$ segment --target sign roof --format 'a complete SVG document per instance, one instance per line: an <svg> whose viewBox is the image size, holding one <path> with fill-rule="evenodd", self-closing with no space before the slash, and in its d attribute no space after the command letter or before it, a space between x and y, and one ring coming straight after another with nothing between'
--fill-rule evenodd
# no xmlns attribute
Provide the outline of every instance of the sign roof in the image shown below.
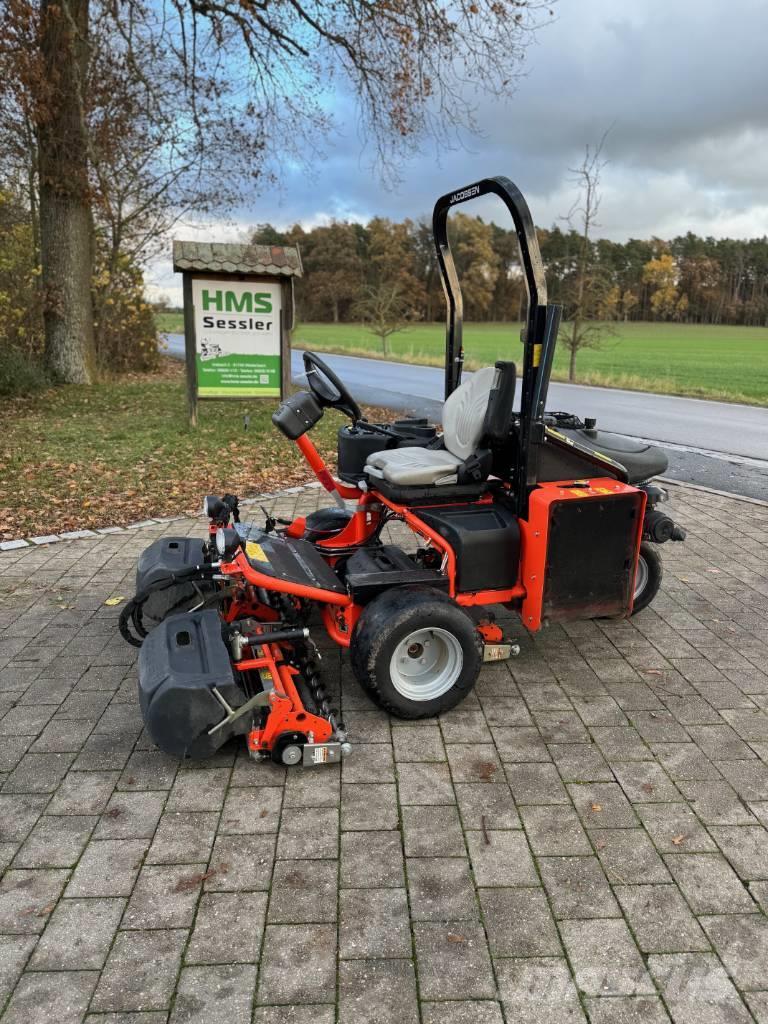
<svg viewBox="0 0 768 1024"><path fill-rule="evenodd" d="M173 240L173 268L175 272L194 271L228 274L263 274L301 277L303 273L300 251L297 246L276 246L246 243L214 243Z"/></svg>

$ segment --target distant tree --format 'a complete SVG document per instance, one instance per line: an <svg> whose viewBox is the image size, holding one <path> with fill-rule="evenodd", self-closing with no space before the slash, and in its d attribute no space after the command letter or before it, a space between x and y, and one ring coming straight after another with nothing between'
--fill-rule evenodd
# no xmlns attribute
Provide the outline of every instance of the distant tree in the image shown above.
<svg viewBox="0 0 768 1024"><path fill-rule="evenodd" d="M658 257L651 260L645 265L643 275L644 281L650 285L652 290L650 299L651 307L657 318L664 319L679 319L686 313L689 303L687 296L680 294L678 287L678 272L673 256L667 252L663 252Z"/></svg>
<svg viewBox="0 0 768 1024"><path fill-rule="evenodd" d="M483 222L480 218L457 212L448 219L448 233L457 272L462 286L466 319L484 320L494 294L500 261L493 245L493 233L490 225Z"/></svg>
<svg viewBox="0 0 768 1024"><path fill-rule="evenodd" d="M414 250L414 271L421 282L425 293L425 304L423 310L424 319L431 322L435 317L438 310L442 310L442 303L443 295L439 275L431 222L426 218L420 218L416 224L412 236L412 242Z"/></svg>
<svg viewBox="0 0 768 1024"><path fill-rule="evenodd" d="M561 337L569 356L568 380L572 382L576 380L576 361L579 350L600 348L606 336L612 330L599 321L601 305L610 286L602 269L595 261L591 233L596 226L601 199L599 189L601 173L607 163L601 155L607 135L607 131L595 147L586 146L584 159L579 167L571 170L578 195L566 219L571 226L575 220L579 225L580 241L569 295L570 323Z"/></svg>
<svg viewBox="0 0 768 1024"><path fill-rule="evenodd" d="M391 281L381 281L373 285L366 285L361 296L353 307L353 313L380 339L382 354L389 354L389 340L392 335L404 330L413 314L412 308L399 283Z"/></svg>
<svg viewBox="0 0 768 1024"><path fill-rule="evenodd" d="M415 257L413 236L414 224L408 219L398 224L384 218L375 218L368 223L366 230L365 272L369 284L375 287L379 285L396 285L406 307L412 311L423 307L425 296L424 284L419 280Z"/></svg>
<svg viewBox="0 0 768 1024"><path fill-rule="evenodd" d="M329 225L315 228L303 251L303 262L309 273L306 285L302 290L314 310L330 311L333 323L338 323L342 318L342 314L351 304L359 293L363 280L363 264L359 250L359 237L358 226L343 222L333 222Z"/></svg>
<svg viewBox="0 0 768 1024"><path fill-rule="evenodd" d="M617 284L604 289L600 297L597 302L596 310L598 319L605 321L612 321L617 319L619 306L621 299L621 293Z"/></svg>
<svg viewBox="0 0 768 1024"><path fill-rule="evenodd" d="M281 232L268 223L261 223L256 226L251 233L251 237L250 241L254 244L271 245L283 245L288 244L288 238L285 232Z"/></svg>

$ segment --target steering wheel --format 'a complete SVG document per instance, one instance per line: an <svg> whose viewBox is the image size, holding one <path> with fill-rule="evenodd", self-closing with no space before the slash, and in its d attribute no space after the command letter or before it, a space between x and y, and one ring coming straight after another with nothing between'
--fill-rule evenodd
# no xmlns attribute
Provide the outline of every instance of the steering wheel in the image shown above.
<svg viewBox="0 0 768 1024"><path fill-rule="evenodd" d="M314 353L309 351L303 351L303 359L305 372L310 390L321 406L335 408L349 416L355 423L362 419L362 412L346 387L330 367Z"/></svg>

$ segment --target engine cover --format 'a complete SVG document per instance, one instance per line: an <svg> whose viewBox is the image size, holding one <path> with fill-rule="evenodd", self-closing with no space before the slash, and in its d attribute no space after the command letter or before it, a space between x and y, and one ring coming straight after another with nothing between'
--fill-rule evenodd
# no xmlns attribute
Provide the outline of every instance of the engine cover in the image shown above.
<svg viewBox="0 0 768 1024"><path fill-rule="evenodd" d="M245 702L247 696L236 681L227 647L222 637L221 621L216 610L210 609L199 612L170 615L145 638L139 656L139 696L144 723L151 738L161 750L175 757L199 760L210 757L230 736L247 732L251 718L247 715L209 735L207 731L225 718L226 710L213 692L214 686L230 707L237 708Z"/></svg>

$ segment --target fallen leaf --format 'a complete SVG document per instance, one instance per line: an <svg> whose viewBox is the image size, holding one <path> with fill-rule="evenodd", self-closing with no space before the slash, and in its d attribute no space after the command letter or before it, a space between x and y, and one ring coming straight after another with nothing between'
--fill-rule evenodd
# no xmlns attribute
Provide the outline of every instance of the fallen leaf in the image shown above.
<svg viewBox="0 0 768 1024"><path fill-rule="evenodd" d="M176 893L181 893L191 891L195 889L205 881L213 877L217 874L217 869L212 868L203 873L197 873L186 877L180 878L173 891Z"/></svg>
<svg viewBox="0 0 768 1024"><path fill-rule="evenodd" d="M483 761L479 761L474 764L479 777L482 781L491 781L493 778L497 770L497 766L493 762Z"/></svg>
<svg viewBox="0 0 768 1024"><path fill-rule="evenodd" d="M110 598L105 601L105 605L112 607L116 606L122 603L126 599L122 596L119 596Z"/></svg>
<svg viewBox="0 0 768 1024"><path fill-rule="evenodd" d="M677 846L681 845L684 841L686 837L684 834L680 834L674 837L673 837L671 841L673 845Z"/></svg>
<svg viewBox="0 0 768 1024"><path fill-rule="evenodd" d="M456 933L449 932L447 935L447 940L452 943L462 943L466 941L465 937Z"/></svg>
<svg viewBox="0 0 768 1024"><path fill-rule="evenodd" d="M654 791L654 786L650 783L646 782L641 785L641 788L645 794L652 794Z"/></svg>
<svg viewBox="0 0 768 1024"><path fill-rule="evenodd" d="M591 806L591 810L594 812L598 812L602 811L602 805L598 803L593 803Z"/></svg>

